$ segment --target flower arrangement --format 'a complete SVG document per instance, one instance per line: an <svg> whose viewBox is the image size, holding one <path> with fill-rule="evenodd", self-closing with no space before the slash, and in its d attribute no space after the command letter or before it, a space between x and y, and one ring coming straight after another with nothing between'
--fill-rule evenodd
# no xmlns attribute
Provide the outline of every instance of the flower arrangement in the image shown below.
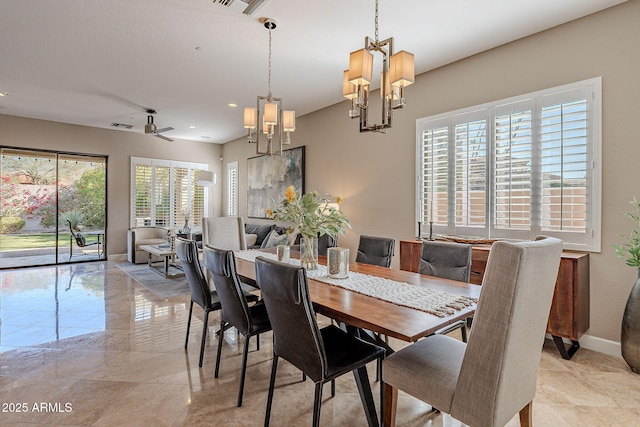
<svg viewBox="0 0 640 427"><path fill-rule="evenodd" d="M635 197L629 202L633 207L633 211L626 214L626 215L635 222L638 228L632 229L628 237L620 235L622 237L626 237L628 243L621 245L613 245L617 256L625 259L626 264L632 267L640 268L640 204Z"/></svg>
<svg viewBox="0 0 640 427"><path fill-rule="evenodd" d="M343 201L343 197L335 197L328 195L324 197L319 197L317 192L308 193L301 196L295 190L293 186L288 186L285 191L283 200L277 204L275 210L266 209L267 217L274 220L290 223L292 227L288 230L294 236L299 232L304 239L301 257L302 265L310 269L317 268L317 261L314 256L313 245L316 238L326 234L335 239L340 234L344 234L346 227L351 227L343 212L331 205L333 203L340 205Z"/></svg>

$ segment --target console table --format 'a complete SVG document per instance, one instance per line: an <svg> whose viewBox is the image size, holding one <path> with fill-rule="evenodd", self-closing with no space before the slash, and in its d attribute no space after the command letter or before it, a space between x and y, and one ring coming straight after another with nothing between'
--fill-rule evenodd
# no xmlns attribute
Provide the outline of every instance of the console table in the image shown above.
<svg viewBox="0 0 640 427"><path fill-rule="evenodd" d="M590 298L589 293L589 254L581 252L563 251L553 299L547 326L547 331L552 337L562 357L569 360L579 348L579 339L589 327ZM422 241L416 240L400 241L400 269L414 272L418 272L421 255ZM487 245L474 245L472 249L471 283L481 284L491 246ZM567 348L562 338L568 338L572 344Z"/></svg>

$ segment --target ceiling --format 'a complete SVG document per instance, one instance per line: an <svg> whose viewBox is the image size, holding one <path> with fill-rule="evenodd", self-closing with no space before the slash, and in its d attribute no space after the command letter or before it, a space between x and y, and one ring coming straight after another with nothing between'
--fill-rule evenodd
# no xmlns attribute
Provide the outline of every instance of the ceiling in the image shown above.
<svg viewBox="0 0 640 427"><path fill-rule="evenodd" d="M158 128L173 126L164 136L189 140L223 143L245 135L242 123L243 107L256 105L256 95L267 95L268 32L258 20L265 17L274 18L279 24L272 34L272 94L283 99L284 109L294 109L299 116L342 101L341 90L342 71L348 67L348 53L364 47L364 36L374 36L374 0L325 0L319 1L267 0L251 17L209 0L5 0L0 2L0 93L0 113L88 126L113 129L112 123L133 125L129 132L143 133L147 108L158 110L154 120ZM380 0L380 40L393 35L395 51L406 50L414 53L417 74L618 4L625 0ZM407 94L411 103L410 87Z"/></svg>

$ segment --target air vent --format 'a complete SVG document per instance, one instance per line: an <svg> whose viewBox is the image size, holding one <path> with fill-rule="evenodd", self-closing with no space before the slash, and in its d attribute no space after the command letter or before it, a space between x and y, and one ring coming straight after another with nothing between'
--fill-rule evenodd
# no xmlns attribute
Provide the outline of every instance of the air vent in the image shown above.
<svg viewBox="0 0 640 427"><path fill-rule="evenodd" d="M111 126L117 128L121 128L132 129L133 127L133 125L118 123L114 123L116 122L112 123L111 122Z"/></svg>
<svg viewBox="0 0 640 427"><path fill-rule="evenodd" d="M252 16L257 10L267 2L267 0L213 0L213 3L219 4L225 7L227 7L237 12Z"/></svg>

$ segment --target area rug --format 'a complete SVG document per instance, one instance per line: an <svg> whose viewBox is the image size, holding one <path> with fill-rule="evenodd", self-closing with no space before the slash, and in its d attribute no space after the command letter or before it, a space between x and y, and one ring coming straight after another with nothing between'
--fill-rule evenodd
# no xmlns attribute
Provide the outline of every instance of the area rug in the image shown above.
<svg viewBox="0 0 640 427"><path fill-rule="evenodd" d="M190 293L187 281L185 277L167 278L162 274L157 271L152 270L147 264L140 264L122 263L117 265L120 269L159 298L164 299L179 296L186 295ZM179 271L171 266L169 273L172 274Z"/></svg>

